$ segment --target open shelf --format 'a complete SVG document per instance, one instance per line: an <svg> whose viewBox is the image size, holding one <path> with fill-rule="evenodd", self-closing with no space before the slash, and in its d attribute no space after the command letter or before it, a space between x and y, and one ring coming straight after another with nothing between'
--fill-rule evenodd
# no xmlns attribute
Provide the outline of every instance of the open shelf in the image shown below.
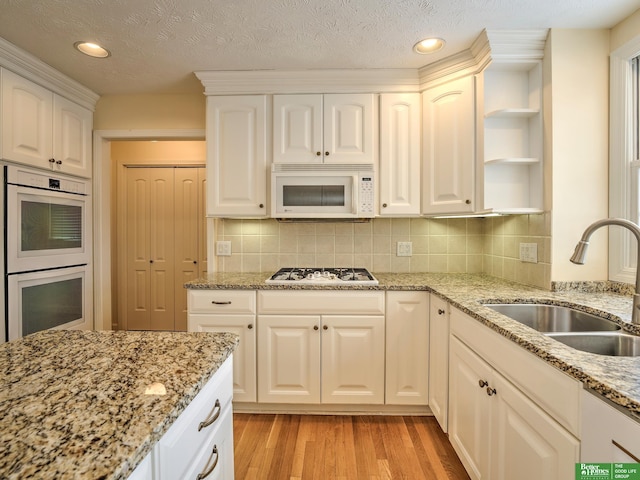
<svg viewBox="0 0 640 480"><path fill-rule="evenodd" d="M497 158L485 160L485 165L504 164L513 164L532 165L540 163L540 158L524 157L513 157L511 158Z"/></svg>
<svg viewBox="0 0 640 480"><path fill-rule="evenodd" d="M529 118L534 116L540 113L540 109L522 108L504 108L502 109L494 110L485 114L485 118Z"/></svg>

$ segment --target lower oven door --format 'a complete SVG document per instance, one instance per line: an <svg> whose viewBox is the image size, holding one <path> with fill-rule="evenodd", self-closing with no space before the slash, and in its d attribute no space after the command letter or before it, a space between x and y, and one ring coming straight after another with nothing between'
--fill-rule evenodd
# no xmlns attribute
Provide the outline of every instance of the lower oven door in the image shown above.
<svg viewBox="0 0 640 480"><path fill-rule="evenodd" d="M92 277L89 266L84 265L34 272L7 275L7 295L6 300L8 319L8 340L13 340L38 331L54 328L59 329L89 329L93 328L92 309Z"/></svg>

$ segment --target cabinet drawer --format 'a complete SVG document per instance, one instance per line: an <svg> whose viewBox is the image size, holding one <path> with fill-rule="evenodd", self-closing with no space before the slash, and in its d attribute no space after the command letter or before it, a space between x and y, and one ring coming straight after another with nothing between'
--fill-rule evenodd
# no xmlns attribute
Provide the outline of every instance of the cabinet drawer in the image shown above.
<svg viewBox="0 0 640 480"><path fill-rule="evenodd" d="M202 453L201 450L218 428L221 423L225 410L231 410L232 385L232 360L230 357L209 381L164 435L157 444L158 452L158 464L162 479L172 479L187 478L183 475L187 469L191 468L195 458Z"/></svg>
<svg viewBox="0 0 640 480"><path fill-rule="evenodd" d="M208 480L231 480L234 478L233 439L233 431L232 410L229 404L224 410L219 419L220 423L215 432L209 438L206 443L200 446L194 459L185 472L174 479L178 480L187 479L205 478ZM163 477L163 480L166 478L172 480L174 477Z"/></svg>
<svg viewBox="0 0 640 480"><path fill-rule="evenodd" d="M326 314L385 315L385 294L381 291L337 291L333 290L313 291L258 291L258 309L261 314L301 314Z"/></svg>
<svg viewBox="0 0 640 480"><path fill-rule="evenodd" d="M188 290L188 313L256 313L256 296L255 291L221 290Z"/></svg>

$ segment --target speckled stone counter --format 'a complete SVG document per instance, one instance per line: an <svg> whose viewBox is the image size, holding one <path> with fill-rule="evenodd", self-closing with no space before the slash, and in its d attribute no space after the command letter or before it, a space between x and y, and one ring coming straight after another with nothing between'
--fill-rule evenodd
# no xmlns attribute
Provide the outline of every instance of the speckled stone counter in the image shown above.
<svg viewBox="0 0 640 480"><path fill-rule="evenodd" d="M505 281L484 275L462 274L432 274L428 273L394 274L372 272L379 281L379 286L345 287L341 289L414 290L426 290L436 294L495 331L515 342L552 365L568 374L640 419L640 357L617 357L592 354L573 349L486 307L483 303L516 302L522 303L531 302L554 304L569 306L612 319L630 333L640 335L640 326L630 324L632 300L630 296L601 288L589 288L589 283L572 285L562 291L552 292ZM311 289L336 290L331 286L297 284L293 286L265 284L268 274L235 273L218 273L186 284L186 288L203 289Z"/></svg>
<svg viewBox="0 0 640 480"><path fill-rule="evenodd" d="M0 479L42 478L47 479L120 479L128 476L237 346L238 338L234 334L151 332L43 331L0 346L0 437ZM145 389L155 381L164 384L167 395L146 395Z"/></svg>

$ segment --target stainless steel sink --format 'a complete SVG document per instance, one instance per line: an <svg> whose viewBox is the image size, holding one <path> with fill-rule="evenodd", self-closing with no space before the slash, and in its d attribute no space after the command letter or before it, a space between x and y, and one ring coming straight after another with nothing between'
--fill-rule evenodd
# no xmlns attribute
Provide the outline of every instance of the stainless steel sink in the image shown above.
<svg viewBox="0 0 640 480"><path fill-rule="evenodd" d="M543 333L564 332L575 332L614 331L622 329L619 325L612 321L601 317L567 307L555 305L537 304L484 304L488 307L523 324Z"/></svg>
<svg viewBox="0 0 640 480"><path fill-rule="evenodd" d="M611 356L640 356L640 337L621 333L612 332L608 333L583 333L561 334L548 334L548 336L568 346L581 351L602 355Z"/></svg>

